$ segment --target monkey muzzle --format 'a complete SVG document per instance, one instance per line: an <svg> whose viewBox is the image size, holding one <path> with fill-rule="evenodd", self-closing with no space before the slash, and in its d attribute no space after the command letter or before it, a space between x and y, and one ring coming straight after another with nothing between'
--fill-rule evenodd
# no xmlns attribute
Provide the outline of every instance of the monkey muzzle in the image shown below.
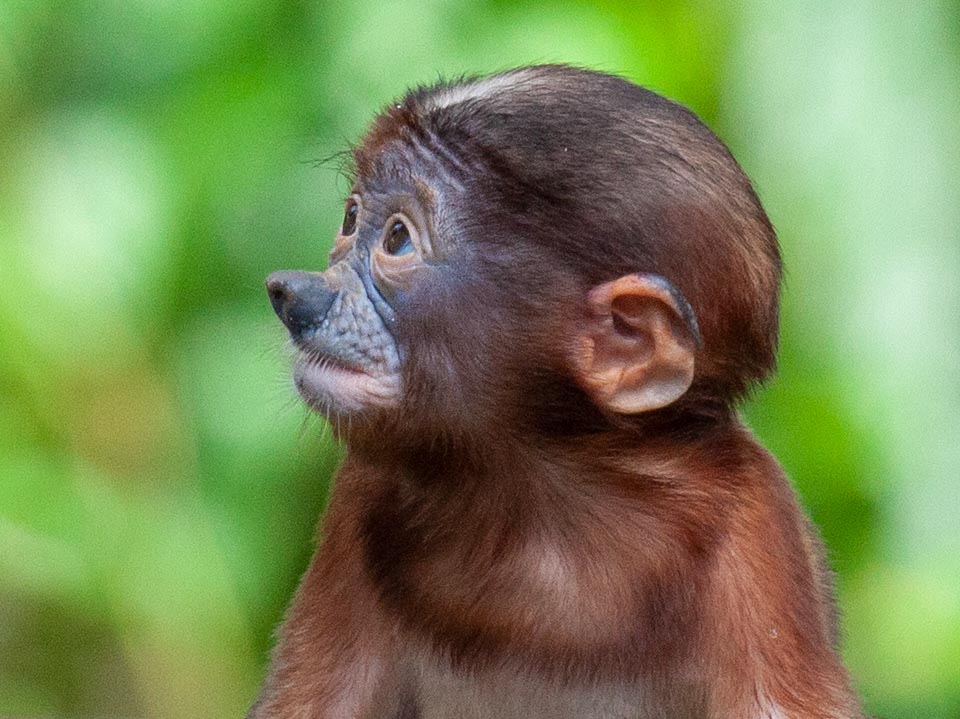
<svg viewBox="0 0 960 719"><path fill-rule="evenodd" d="M294 380L299 392L311 407L326 415L350 413L376 406L380 407L393 405L399 397L399 358L394 340L370 298L359 275L345 263L338 263L323 273L296 271L278 271L267 277L266 286L273 309L288 330L298 353L294 369Z"/></svg>

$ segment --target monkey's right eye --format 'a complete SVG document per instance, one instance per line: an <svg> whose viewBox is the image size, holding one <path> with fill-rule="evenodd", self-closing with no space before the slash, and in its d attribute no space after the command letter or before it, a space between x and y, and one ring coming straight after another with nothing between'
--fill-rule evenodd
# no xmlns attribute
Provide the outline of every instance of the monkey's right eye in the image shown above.
<svg viewBox="0 0 960 719"><path fill-rule="evenodd" d="M392 225L388 231L384 241L384 249L391 255L395 256L408 254L413 251L413 246L409 230L404 222L397 220Z"/></svg>
<svg viewBox="0 0 960 719"><path fill-rule="evenodd" d="M341 234L345 236L352 235L356 229L357 218L359 210L357 202L351 200L346 209L341 230Z"/></svg>

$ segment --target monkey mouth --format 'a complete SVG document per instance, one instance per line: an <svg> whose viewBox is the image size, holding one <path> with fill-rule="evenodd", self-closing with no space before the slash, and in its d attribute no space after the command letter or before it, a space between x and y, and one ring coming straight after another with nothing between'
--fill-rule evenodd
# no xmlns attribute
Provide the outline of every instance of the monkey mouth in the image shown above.
<svg viewBox="0 0 960 719"><path fill-rule="evenodd" d="M391 407L397 403L401 391L398 373L386 372L372 372L347 363L337 357L321 352L302 350L298 354L293 370L294 383L300 395L313 410L328 417L356 413L371 409Z"/></svg>

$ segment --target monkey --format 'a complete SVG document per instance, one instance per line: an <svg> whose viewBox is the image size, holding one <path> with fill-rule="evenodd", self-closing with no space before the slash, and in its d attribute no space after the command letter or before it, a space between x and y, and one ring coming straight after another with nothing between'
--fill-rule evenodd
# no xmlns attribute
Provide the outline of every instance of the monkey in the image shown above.
<svg viewBox="0 0 960 719"><path fill-rule="evenodd" d="M853 719L865 716L838 652L835 602L824 551L784 472L739 418L739 405L775 368L782 261L776 234L748 178L721 140L689 110L621 77L564 65L545 65L417 87L379 113L352 154L354 180L326 271L279 271L266 278L267 293L295 348L293 382L308 408L327 418L346 450L319 533L319 546L282 623L267 678L247 717L262 719Z"/></svg>

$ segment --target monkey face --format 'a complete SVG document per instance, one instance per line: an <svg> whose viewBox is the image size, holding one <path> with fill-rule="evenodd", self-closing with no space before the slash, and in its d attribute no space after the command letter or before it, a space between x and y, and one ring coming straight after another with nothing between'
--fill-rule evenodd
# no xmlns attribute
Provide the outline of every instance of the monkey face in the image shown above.
<svg viewBox="0 0 960 719"><path fill-rule="evenodd" d="M386 189L353 192L347 202L342 226L337 234L326 272L280 271L268 276L266 283L273 308L288 329L297 352L293 375L298 391L311 408L333 420L350 419L349 425L362 426L364 418L380 418L398 408L402 395L401 350L395 335L398 315L396 306L435 259L422 206L415 194L396 186Z"/></svg>
<svg viewBox="0 0 960 719"><path fill-rule="evenodd" d="M328 269L323 273L282 271L271 274L266 283L273 307L289 331L297 353L294 371L295 386L309 406L333 419L395 407L400 395L399 353L390 327L395 321L395 312L373 280L374 266L383 277L379 284L384 287L400 286L417 263L416 232L409 229L412 223L401 215L391 216L379 247L372 247L368 236L359 241L361 226L369 231L370 222L363 215L360 196L354 195L348 200L343 223L332 250Z"/></svg>
<svg viewBox="0 0 960 719"><path fill-rule="evenodd" d="M509 321L524 322L515 302L506 296L528 270L512 262L501 268L491 266L497 256L487 248L470 248L463 228L484 219L463 211L468 192L452 186L428 158L411 156L408 145L393 146L373 172L359 173L324 272L282 271L271 274L265 282L273 308L288 330L297 353L293 374L298 392L312 409L332 420L337 433L350 432L350 439L389 434L393 441L402 441L405 427L415 427L421 437L463 427L466 417L479 418L498 395L500 375L516 386L516 371L504 368L516 346L500 341ZM478 372L478 355L484 358L484 367Z"/></svg>

